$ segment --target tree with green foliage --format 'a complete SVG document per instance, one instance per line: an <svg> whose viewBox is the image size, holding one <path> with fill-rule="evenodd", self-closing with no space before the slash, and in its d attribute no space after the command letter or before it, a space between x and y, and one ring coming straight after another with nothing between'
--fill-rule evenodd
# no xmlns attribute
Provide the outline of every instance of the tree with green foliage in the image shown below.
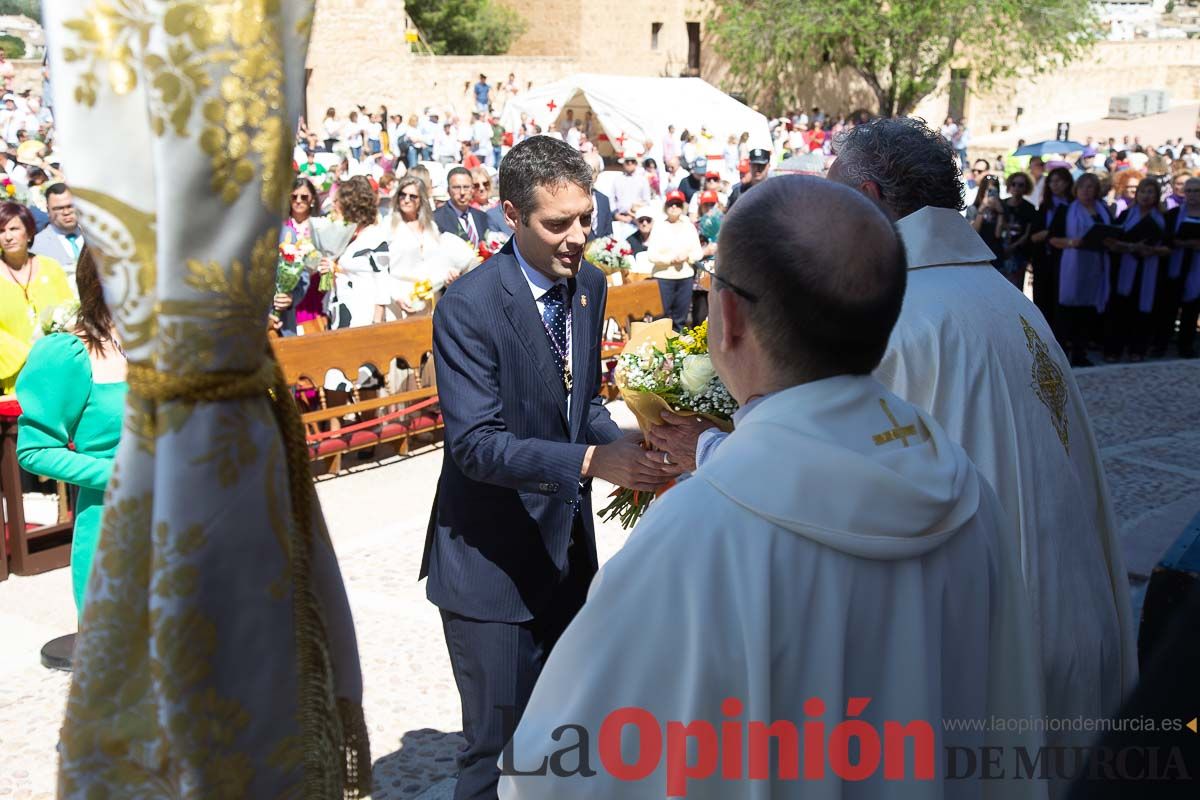
<svg viewBox="0 0 1200 800"><path fill-rule="evenodd" d="M937 88L951 66L969 70L978 88L986 89L1002 79L1048 71L1084 55L1096 40L1099 24L1089 0L713 0L713 13L706 26L716 52L726 60L735 83L755 104L772 113L799 106L798 91L806 79L826 68L845 68L860 76L875 94L881 116L905 115Z"/></svg>
<svg viewBox="0 0 1200 800"><path fill-rule="evenodd" d="M26 51L26 46L24 41L18 37L6 34L0 36L0 48L6 55L9 59L17 59L24 58Z"/></svg>
<svg viewBox="0 0 1200 800"><path fill-rule="evenodd" d="M41 15L41 0L0 0L0 15L24 15L40 22L42 18Z"/></svg>
<svg viewBox="0 0 1200 800"><path fill-rule="evenodd" d="M405 10L435 54L444 55L499 55L507 52L511 42L526 29L525 21L512 9L499 5L493 0L407 0Z"/></svg>

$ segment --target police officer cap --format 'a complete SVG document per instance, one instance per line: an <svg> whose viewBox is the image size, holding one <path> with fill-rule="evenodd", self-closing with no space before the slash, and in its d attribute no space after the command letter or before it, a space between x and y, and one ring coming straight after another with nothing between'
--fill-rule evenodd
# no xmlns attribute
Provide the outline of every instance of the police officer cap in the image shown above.
<svg viewBox="0 0 1200 800"><path fill-rule="evenodd" d="M770 151L762 148L757 148L749 150L748 159L751 164L760 165L765 165L770 163Z"/></svg>

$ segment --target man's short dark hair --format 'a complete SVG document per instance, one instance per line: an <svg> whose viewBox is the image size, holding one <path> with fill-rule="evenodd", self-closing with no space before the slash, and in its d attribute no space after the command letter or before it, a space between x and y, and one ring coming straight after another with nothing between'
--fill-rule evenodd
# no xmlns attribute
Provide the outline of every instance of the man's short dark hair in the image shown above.
<svg viewBox="0 0 1200 800"><path fill-rule="evenodd" d="M750 326L772 363L791 377L807 380L843 374L869 374L879 365L901 308L906 284L907 265L904 247L890 222L872 202L851 188L809 176L782 176L769 179L742 198L724 220L719 245L719 277L713 287L720 290L722 279L755 297L748 312Z"/></svg>
<svg viewBox="0 0 1200 800"><path fill-rule="evenodd" d="M471 179L471 173L467 168L460 166L456 166L449 170L446 175L447 186L452 178L458 175L464 175Z"/></svg>
<svg viewBox="0 0 1200 800"><path fill-rule="evenodd" d="M531 213L536 209L536 187L557 187L571 182L590 194L592 187L592 168L575 148L560 139L539 135L528 138L516 145L504 156L499 168L499 195L501 202L509 201L518 209L523 223L528 224Z"/></svg>
<svg viewBox="0 0 1200 800"><path fill-rule="evenodd" d="M872 181L879 187L881 200L897 220L927 206L963 210L961 178L957 154L950 143L921 119L901 117L876 119L848 130L838 138L836 148L845 184L855 186Z"/></svg>
<svg viewBox="0 0 1200 800"><path fill-rule="evenodd" d="M47 198L68 192L69 188L65 183L57 182L50 185L44 190L44 194Z"/></svg>

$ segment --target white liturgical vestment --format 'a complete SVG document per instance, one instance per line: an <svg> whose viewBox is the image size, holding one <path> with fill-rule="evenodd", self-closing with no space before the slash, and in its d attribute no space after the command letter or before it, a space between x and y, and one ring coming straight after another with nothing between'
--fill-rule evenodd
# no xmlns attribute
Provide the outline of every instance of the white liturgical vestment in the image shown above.
<svg viewBox="0 0 1200 800"><path fill-rule="evenodd" d="M746 412L734 432L696 473L655 502L628 541L594 579L587 602L548 658L509 750L510 771L536 772L544 759L557 765L545 775L502 776L499 795L506 800L553 798L661 798L669 795L708 800L790 798L840 799L1045 797L1046 782L965 779L943 782L945 748L1005 747L1009 759L1019 744L1035 757L1039 733L944 727L943 720L1039 717L1042 713L1037 657L1015 554L994 494L958 445L929 417L866 376L841 376L777 391ZM916 779L919 746L912 739L895 752L887 723L927 725L927 780ZM779 752L762 747L756 723L793 725L799 736L778 739ZM850 762L864 770L849 781L842 767L851 726ZM615 725L609 715L624 707L626 716L642 724ZM894 751L892 780L878 753ZM622 766L645 768L645 776L632 781ZM589 778L580 773L580 751L587 751ZM789 753L798 768L794 778L785 771ZM672 722L692 726L690 742ZM694 774L683 781L684 761ZM574 744L578 751L553 757Z"/></svg>
<svg viewBox="0 0 1200 800"><path fill-rule="evenodd" d="M1137 676L1136 647L1127 578L1100 456L1084 401L1065 356L1039 310L989 264L994 255L960 215L951 210L927 207L896 223L907 251L909 273L903 308L875 377L892 391L931 414L965 451L994 489L1012 525L1042 653L1047 715L1052 718L1100 718L1115 714L1125 694L1133 689ZM1048 744L1087 746L1095 735L1085 730L1047 733Z"/></svg>
<svg viewBox="0 0 1200 800"><path fill-rule="evenodd" d="M1039 310L990 265L994 255L957 211L927 207L900 220L896 225L906 247L909 271L903 308L875 376L890 390L932 415L964 450L995 490L1009 521L1009 537L1016 543L1033 615L1031 623L1041 644L1048 718L1092 720L1113 715L1137 680L1136 641L1118 530L1087 410L1067 360ZM1048 745L1091 745L1094 733L1058 724L1047 732ZM701 465L717 449L719 433L709 432L701 436L696 457Z"/></svg>

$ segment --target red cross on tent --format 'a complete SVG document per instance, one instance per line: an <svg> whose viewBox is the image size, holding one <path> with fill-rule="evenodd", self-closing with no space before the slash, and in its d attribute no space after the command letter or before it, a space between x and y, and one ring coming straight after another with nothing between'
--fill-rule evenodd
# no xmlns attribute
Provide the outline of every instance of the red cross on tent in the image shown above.
<svg viewBox="0 0 1200 800"><path fill-rule="evenodd" d="M552 114L557 107L557 105L553 99L546 105L548 109Z"/></svg>
<svg viewBox="0 0 1200 800"><path fill-rule="evenodd" d="M627 138L622 130L620 135L615 138L615 140L623 151L623 145Z"/></svg>

